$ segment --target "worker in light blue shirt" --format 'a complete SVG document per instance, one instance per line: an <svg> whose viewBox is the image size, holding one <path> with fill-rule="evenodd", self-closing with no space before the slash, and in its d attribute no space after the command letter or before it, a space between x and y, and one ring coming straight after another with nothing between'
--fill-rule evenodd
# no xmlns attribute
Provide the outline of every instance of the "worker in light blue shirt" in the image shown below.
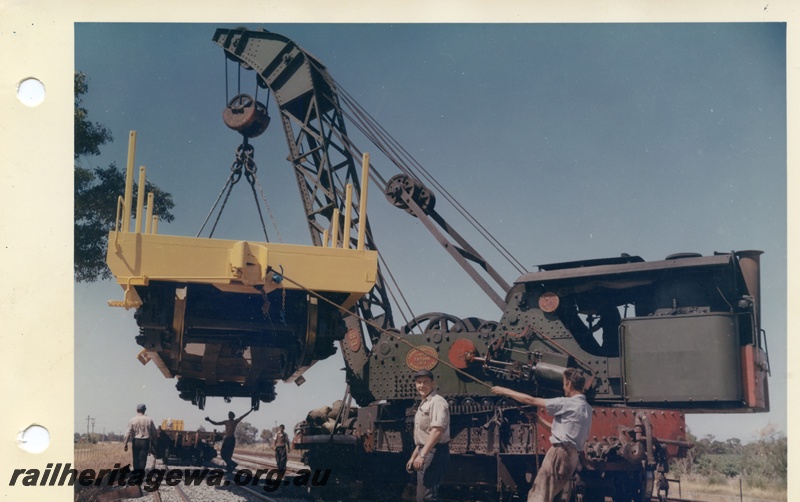
<svg viewBox="0 0 800 502"><path fill-rule="evenodd" d="M528 502L551 502L570 482L579 463L579 452L583 451L591 427L592 417L592 410L583 393L586 377L579 371L568 367L563 374L563 388L566 397L547 399L539 398L498 386L492 388L492 392L509 397L521 403L544 408L554 418L549 439L553 447L547 452L528 496Z"/></svg>

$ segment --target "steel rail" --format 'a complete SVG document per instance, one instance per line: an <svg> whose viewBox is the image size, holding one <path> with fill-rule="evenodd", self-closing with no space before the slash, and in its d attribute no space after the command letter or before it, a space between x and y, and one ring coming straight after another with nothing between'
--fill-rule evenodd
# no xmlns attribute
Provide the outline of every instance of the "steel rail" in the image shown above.
<svg viewBox="0 0 800 502"><path fill-rule="evenodd" d="M252 496L264 501L269 502L278 502L277 500L267 496L264 494L246 486L232 485L239 489L243 490Z"/></svg>
<svg viewBox="0 0 800 502"><path fill-rule="evenodd" d="M181 485L174 485L173 487L175 490L178 496L181 500L183 502L192 502L188 495L186 493L180 486Z"/></svg>

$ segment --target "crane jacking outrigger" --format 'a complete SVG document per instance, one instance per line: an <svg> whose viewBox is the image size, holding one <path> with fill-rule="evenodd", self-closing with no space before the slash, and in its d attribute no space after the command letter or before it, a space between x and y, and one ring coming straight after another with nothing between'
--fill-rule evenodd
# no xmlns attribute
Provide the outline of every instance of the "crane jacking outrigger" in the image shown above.
<svg viewBox="0 0 800 502"><path fill-rule="evenodd" d="M549 418L543 409L521 406L489 392L492 385L503 385L540 397L558 396L564 370L575 367L588 375L586 393L595 411L581 471L571 486L571 499L630 501L648 500L654 489L666 496L668 458L685 455L688 444L684 413L769 411L766 336L761 326L759 251L731 251L707 256L681 252L653 262L630 256L543 265L535 272L523 271L511 285L435 210L436 196L421 182L403 152L334 81L323 64L283 35L243 29L217 29L213 37L230 61L256 74L256 95L235 95L222 115L226 124L244 136L242 150L253 155L249 140L264 132L270 122L266 106L257 100L257 89L265 89L275 97L314 246L305 246L158 235L150 215L144 216L144 193L139 192L135 229L131 229L134 139L129 149L128 184L119 204L118 226L109 234L108 264L126 296L114 305L135 308L142 362L153 360L165 376L178 378L179 395L203 408L206 396L250 397L254 406L274 399L274 382L299 380L310 365L335 353L337 340L345 363L348 394L333 407L310 413L296 428L296 445L311 468L337 466L334 475L349 496L399 497L406 480L400 477L413 445L414 371L430 369L451 410L451 463L443 488L459 495L501 497L525 493L548 447ZM503 312L497 322L431 312L396 328L391 303L366 215L366 190L369 178L382 183L389 202L417 217ZM345 118L353 122L403 173L386 181L347 135Z"/></svg>

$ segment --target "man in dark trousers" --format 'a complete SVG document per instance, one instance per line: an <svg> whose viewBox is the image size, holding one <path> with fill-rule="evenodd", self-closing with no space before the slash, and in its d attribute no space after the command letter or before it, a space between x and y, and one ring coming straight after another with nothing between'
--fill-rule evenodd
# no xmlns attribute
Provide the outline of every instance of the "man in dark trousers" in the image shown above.
<svg viewBox="0 0 800 502"><path fill-rule="evenodd" d="M416 446L406 466L408 472L417 470L417 485L416 498L417 502L430 502L438 500L438 489L444 477L449 461L450 420L449 406L446 400L436 392L432 373L427 370L419 370L414 374L415 386L422 399L415 414L414 429L414 439Z"/></svg>
<svg viewBox="0 0 800 502"><path fill-rule="evenodd" d="M209 417L205 417L205 420L216 426L220 426L224 425L225 429L220 455L226 464L226 470L230 473L235 469L238 463L233 460L232 457L235 446L235 432L236 428L241 421L254 410L252 409L236 419L234 412L229 412L228 419L221 422L212 421Z"/></svg>
<svg viewBox="0 0 800 502"><path fill-rule="evenodd" d="M585 378L582 373L575 369L569 368L563 372L563 389L566 397L547 399L535 397L498 386L492 388L492 392L509 397L521 403L544 408L554 418L549 439L552 445L546 454L528 496L528 502L550 502L567 486L579 464L579 453L583 451L591 427L592 411L583 393Z"/></svg>
<svg viewBox="0 0 800 502"><path fill-rule="evenodd" d="M275 450L275 455L278 471L283 473L286 469L287 461L287 456L290 446L290 442L288 436L285 431L285 426L281 423L273 441L273 445Z"/></svg>
<svg viewBox="0 0 800 502"><path fill-rule="evenodd" d="M146 408L145 404L138 404L136 408L137 415L129 421L128 428L124 441L124 451L128 452L128 442L132 441L133 470L139 469L143 471L146 467L148 454L156 439L158 434L157 430L151 418L145 415Z"/></svg>

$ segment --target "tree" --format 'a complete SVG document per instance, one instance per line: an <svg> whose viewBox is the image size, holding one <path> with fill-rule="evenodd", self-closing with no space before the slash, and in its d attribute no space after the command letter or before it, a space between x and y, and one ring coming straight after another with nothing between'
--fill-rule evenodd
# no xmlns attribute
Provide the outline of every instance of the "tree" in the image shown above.
<svg viewBox="0 0 800 502"><path fill-rule="evenodd" d="M235 433L236 443L250 445L254 443L258 432L258 429L248 422L241 422L237 427Z"/></svg>
<svg viewBox="0 0 800 502"><path fill-rule="evenodd" d="M108 232L114 227L118 197L124 193L125 173L112 162L107 168L96 167L90 168L79 166L79 160L99 154L101 146L114 140L111 131L101 124L91 122L88 118L88 112L82 105L82 98L88 91L88 78L83 72L76 72L74 76L74 126L75 194L74 215L75 221L74 238L74 264L75 280L79 282L93 282L98 279L108 279L112 276L105 262L105 254ZM171 194L146 181L145 191L154 193L154 202L153 214L158 216L161 221L170 222L175 218L170 211L174 206ZM138 193L138 187L134 187L134 193Z"/></svg>
<svg viewBox="0 0 800 502"><path fill-rule="evenodd" d="M87 117L89 112L82 105L82 96L88 92L88 80L85 74L81 72L76 72L74 76L74 112L75 116L74 131L75 140L74 151L74 156L75 160L84 155L99 155L100 151L99 147L114 140L110 130L100 124L90 122Z"/></svg>
<svg viewBox="0 0 800 502"><path fill-rule="evenodd" d="M266 428L261 431L261 433L260 437L262 442L267 443L271 442L273 435L272 431L270 429Z"/></svg>
<svg viewBox="0 0 800 502"><path fill-rule="evenodd" d="M783 483L787 481L788 467L788 443L786 435L773 424L769 424L760 431L760 438L756 441L745 446L744 451L746 470L748 478L748 483L752 484L754 479L762 479L778 480Z"/></svg>

